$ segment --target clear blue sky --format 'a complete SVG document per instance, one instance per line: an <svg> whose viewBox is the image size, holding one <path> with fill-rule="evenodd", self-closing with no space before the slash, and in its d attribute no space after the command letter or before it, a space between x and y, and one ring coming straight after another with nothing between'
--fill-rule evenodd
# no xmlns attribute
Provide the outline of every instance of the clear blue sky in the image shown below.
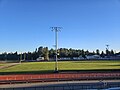
<svg viewBox="0 0 120 90"><path fill-rule="evenodd" d="M40 46L48 46L49 48L53 48L54 42L54 34L51 30L50 27L54 26L58 26L63 27L63 28L59 34L59 48L76 48L83 49L91 51L98 49L103 50L105 50L105 45L108 44L110 45L110 49L113 49L120 52L120 0L0 0L0 53L3 52L16 52L14 51L22 52L33 51Z"/></svg>

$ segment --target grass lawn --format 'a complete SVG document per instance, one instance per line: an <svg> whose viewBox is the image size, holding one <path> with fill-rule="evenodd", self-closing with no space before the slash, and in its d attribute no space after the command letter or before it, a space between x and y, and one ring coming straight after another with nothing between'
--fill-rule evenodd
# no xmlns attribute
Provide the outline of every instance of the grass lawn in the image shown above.
<svg viewBox="0 0 120 90"><path fill-rule="evenodd" d="M8 64L6 63L0 63L0 66L4 66Z"/></svg>
<svg viewBox="0 0 120 90"><path fill-rule="evenodd" d="M82 70L80 71L89 70L87 71L91 70L89 71L94 70L99 70L97 71L102 70L120 70L120 60L118 61L59 61L58 66L59 70L62 71L71 71L78 70L76 71ZM20 74L24 73L28 74L26 73L47 73L54 72L54 70L55 62L28 62L26 63L22 63L18 65L11 67L3 69L0 69L0 74L17 74L21 73Z"/></svg>
<svg viewBox="0 0 120 90"><path fill-rule="evenodd" d="M4 66L4 64L0 64L0 66Z"/></svg>

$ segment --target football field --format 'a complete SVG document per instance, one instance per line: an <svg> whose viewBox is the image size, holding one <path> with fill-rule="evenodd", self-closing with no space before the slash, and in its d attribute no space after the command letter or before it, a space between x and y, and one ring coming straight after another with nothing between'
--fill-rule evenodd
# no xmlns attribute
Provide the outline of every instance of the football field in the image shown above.
<svg viewBox="0 0 120 90"><path fill-rule="evenodd" d="M97 71L101 70L105 71L103 70L112 70L112 71L116 70L120 70L120 60L114 61L116 60L112 60L108 61L105 60L101 61L103 60L98 61L100 60L96 61L59 61L58 63L58 67L59 71L95 71L93 70ZM27 74L31 73L29 74L34 73L32 74L37 73L50 73L54 72L55 64L55 62L25 62L23 63L14 65L14 66L9 67L0 69L0 74ZM0 64L0 66L2 66L5 64ZM5 65L7 65L6 63Z"/></svg>

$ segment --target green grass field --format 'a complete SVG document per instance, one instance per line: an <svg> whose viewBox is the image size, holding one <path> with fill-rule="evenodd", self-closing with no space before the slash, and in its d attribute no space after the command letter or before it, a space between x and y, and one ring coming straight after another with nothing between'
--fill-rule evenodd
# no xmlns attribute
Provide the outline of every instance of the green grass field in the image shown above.
<svg viewBox="0 0 120 90"><path fill-rule="evenodd" d="M2 64L0 64L0 66L5 66Z"/></svg>
<svg viewBox="0 0 120 90"><path fill-rule="evenodd" d="M81 71L88 70L86 71L99 70L97 71L102 70L119 70L120 68L120 60L118 61L59 61L58 66L59 70L62 71ZM24 73L28 74L26 73L47 73L54 72L54 70L55 62L28 62L26 63L22 63L18 65L11 67L3 69L0 69L0 74L12 74L19 73L17 74L21 73L20 74ZM2 65L1 63L0 65Z"/></svg>
<svg viewBox="0 0 120 90"><path fill-rule="evenodd" d="M2 64L0 62L0 66L3 66L8 65L6 63Z"/></svg>

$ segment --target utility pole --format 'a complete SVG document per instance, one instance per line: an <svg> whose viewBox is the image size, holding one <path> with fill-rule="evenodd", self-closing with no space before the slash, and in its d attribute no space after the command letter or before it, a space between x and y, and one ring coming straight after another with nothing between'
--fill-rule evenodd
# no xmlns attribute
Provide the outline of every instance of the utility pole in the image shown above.
<svg viewBox="0 0 120 90"><path fill-rule="evenodd" d="M57 50L58 46L58 33L62 27L50 27L53 29L51 30L55 32L55 48L56 52L55 55L56 59L55 62L56 60L55 65L55 72L58 72L58 62L57 58L58 52Z"/></svg>

